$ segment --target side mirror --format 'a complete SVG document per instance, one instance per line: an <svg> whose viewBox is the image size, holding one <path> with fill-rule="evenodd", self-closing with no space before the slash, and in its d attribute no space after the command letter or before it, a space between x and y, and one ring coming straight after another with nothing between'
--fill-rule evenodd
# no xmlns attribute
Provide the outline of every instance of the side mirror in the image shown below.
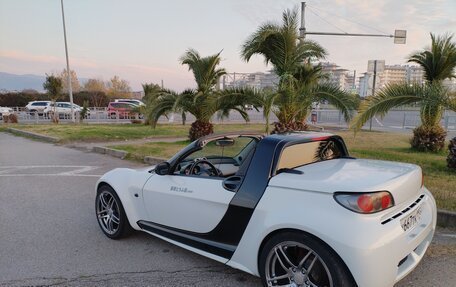
<svg viewBox="0 0 456 287"><path fill-rule="evenodd" d="M160 162L155 168L155 173L158 175L167 175L169 172L170 168L170 164L167 162Z"/></svg>

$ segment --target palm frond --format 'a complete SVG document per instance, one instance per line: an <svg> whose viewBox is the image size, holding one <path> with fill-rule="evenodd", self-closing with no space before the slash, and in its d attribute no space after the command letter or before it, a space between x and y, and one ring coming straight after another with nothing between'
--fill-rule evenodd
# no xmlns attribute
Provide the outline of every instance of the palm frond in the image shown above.
<svg viewBox="0 0 456 287"><path fill-rule="evenodd" d="M434 81L442 81L447 78L455 78L456 58L456 43L452 42L453 34L447 34L440 36L436 36L431 33L431 47L425 49L424 51L416 52L410 56L408 62L413 62L419 64L424 69L426 80L432 83Z"/></svg>
<svg viewBox="0 0 456 287"><path fill-rule="evenodd" d="M337 86L332 84L324 83L323 84L319 84L311 88L310 93L313 101L320 101L325 100L336 107L343 115L346 122L350 121L354 113L356 105L355 96L341 89Z"/></svg>
<svg viewBox="0 0 456 287"><path fill-rule="evenodd" d="M388 86L373 96L367 98L360 106L358 113L350 124L352 129L359 130L370 119L376 115L384 116L390 110L395 107L419 102L423 100L423 87L419 85L410 86L407 84L394 84Z"/></svg>

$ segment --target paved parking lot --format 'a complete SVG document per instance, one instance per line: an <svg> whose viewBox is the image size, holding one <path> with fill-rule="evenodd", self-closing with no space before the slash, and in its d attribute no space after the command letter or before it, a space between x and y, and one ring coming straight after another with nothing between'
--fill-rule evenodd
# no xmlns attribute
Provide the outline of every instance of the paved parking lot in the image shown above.
<svg viewBox="0 0 456 287"><path fill-rule="evenodd" d="M0 286L260 286L260 281L254 277L169 244L146 234L137 233L127 239L116 241L106 238L99 229L94 214L94 185L100 175L114 167L139 167L140 165L98 154L87 153L77 150L29 140L0 132ZM397 286L453 286L456 281L456 232L449 230L439 230L427 256L416 270Z"/></svg>

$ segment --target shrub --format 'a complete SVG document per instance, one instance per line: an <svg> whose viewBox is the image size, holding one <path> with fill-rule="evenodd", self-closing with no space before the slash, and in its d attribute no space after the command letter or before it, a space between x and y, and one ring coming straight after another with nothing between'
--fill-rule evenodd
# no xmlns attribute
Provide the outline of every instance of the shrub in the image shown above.
<svg viewBox="0 0 456 287"><path fill-rule="evenodd" d="M213 126L211 123L198 120L197 120L191 124L191 127L189 131L189 138L192 142L193 141L201 137L206 136L213 133Z"/></svg>
<svg viewBox="0 0 456 287"><path fill-rule="evenodd" d="M450 140L450 144L448 145L449 153L447 157L447 165L448 167L456 170L456 137L454 137L454 138Z"/></svg>
<svg viewBox="0 0 456 287"><path fill-rule="evenodd" d="M293 122L289 124L286 124L278 122L273 122L274 128L271 134L278 134L290 132L295 131L303 131L308 129L308 125L302 122Z"/></svg>
<svg viewBox="0 0 456 287"><path fill-rule="evenodd" d="M413 130L413 136L410 142L412 148L421 151L428 151L435 152L439 151L443 149L445 145L446 131L440 126L419 126Z"/></svg>
<svg viewBox="0 0 456 287"><path fill-rule="evenodd" d="M82 109L79 116L80 116L80 119L79 120L81 124L83 121L87 115L89 110L88 109L88 101L86 100L83 102Z"/></svg>
<svg viewBox="0 0 456 287"><path fill-rule="evenodd" d="M3 116L3 119L4 123L18 123L18 118L16 114L10 114L7 116Z"/></svg>

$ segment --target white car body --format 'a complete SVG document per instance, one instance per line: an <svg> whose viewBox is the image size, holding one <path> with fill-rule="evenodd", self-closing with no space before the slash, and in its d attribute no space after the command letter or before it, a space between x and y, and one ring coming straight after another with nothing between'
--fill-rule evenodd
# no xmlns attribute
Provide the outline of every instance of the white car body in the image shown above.
<svg viewBox="0 0 456 287"><path fill-rule="evenodd" d="M55 112L60 115L71 115L71 103L69 102L55 102L55 104L51 103L47 106L45 108L42 112L46 114ZM73 113L78 114L76 113L80 113L82 109L79 105L73 104Z"/></svg>
<svg viewBox="0 0 456 287"><path fill-rule="evenodd" d="M249 166L235 192L224 188L224 179L169 174L161 175L154 172L153 167L139 170L120 168L107 173L98 181L97 186L109 185L118 194L130 224L135 230L141 230L177 245L254 275L260 276L259 263L261 248L272 235L288 230L303 232L317 238L341 258L358 286L375 287L392 286L412 271L423 257L433 237L436 224L436 205L432 195L422 184L422 172L420 167L412 164L342 157L304 165L289 171L279 172L280 157L285 157L283 150L290 144L315 141L333 136L326 134L311 133L307 134L261 137ZM334 199L338 192L369 193L375 191L389 191L394 199L394 205L384 210L370 214L361 214L345 208ZM191 144L203 146L212 139L204 139ZM269 173L265 181L260 178L263 171ZM168 161L172 163L179 158L178 154ZM190 146L179 154L189 153ZM229 227L230 232L224 232L223 227ZM417 222L409 222L413 218Z"/></svg>
<svg viewBox="0 0 456 287"><path fill-rule="evenodd" d="M51 101L32 101L28 103L25 108L26 110L27 111L31 113L37 112L39 113L43 113L44 109L50 105L51 103Z"/></svg>
<svg viewBox="0 0 456 287"><path fill-rule="evenodd" d="M140 101L142 100L132 99L115 99L115 102L124 102L133 104L137 106L145 106L144 102Z"/></svg>

